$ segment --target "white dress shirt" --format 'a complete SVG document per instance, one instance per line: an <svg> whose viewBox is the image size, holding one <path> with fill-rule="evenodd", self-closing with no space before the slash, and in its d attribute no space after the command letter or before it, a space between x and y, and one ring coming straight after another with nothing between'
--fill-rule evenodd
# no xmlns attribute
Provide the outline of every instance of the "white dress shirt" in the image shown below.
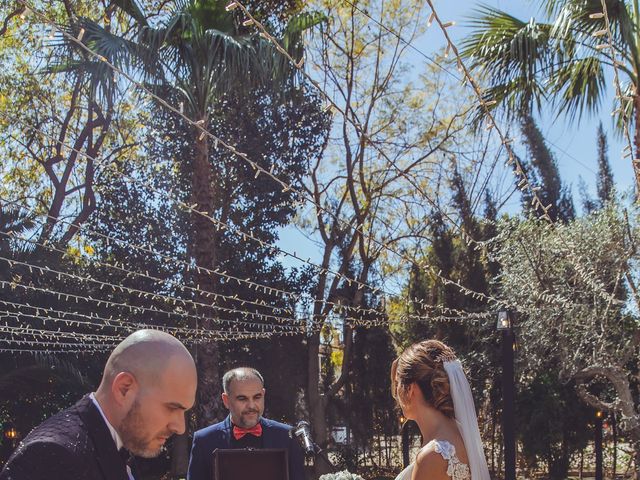
<svg viewBox="0 0 640 480"><path fill-rule="evenodd" d="M123 444L122 440L120 436L116 430L111 424L106 417L99 403L96 398L94 393L90 393L90 397L96 407L100 413L105 423L108 428L115 443L118 451L123 448ZM126 467L129 480L135 480L128 464Z"/></svg>

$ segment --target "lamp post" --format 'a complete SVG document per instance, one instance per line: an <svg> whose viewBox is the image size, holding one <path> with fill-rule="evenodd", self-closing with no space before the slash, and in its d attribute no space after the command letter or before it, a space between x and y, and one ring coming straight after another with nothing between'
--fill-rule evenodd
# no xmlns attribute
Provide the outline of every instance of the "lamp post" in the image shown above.
<svg viewBox="0 0 640 480"><path fill-rule="evenodd" d="M505 480L516 480L516 449L515 426L515 413L514 409L515 399L514 362L514 349L515 345L513 331L513 313L508 310L498 311L497 330L502 332L502 374L503 406L502 425L504 445L505 465Z"/></svg>
<svg viewBox="0 0 640 480"><path fill-rule="evenodd" d="M603 441L603 424L604 412L597 410L595 416L595 480L603 480L603 451L602 447Z"/></svg>

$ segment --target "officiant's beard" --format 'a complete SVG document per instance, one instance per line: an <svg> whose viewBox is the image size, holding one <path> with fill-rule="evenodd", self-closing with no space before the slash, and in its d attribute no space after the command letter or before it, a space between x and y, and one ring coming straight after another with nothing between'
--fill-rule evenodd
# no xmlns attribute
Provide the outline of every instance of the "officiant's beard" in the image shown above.
<svg viewBox="0 0 640 480"><path fill-rule="evenodd" d="M135 400L131 408L121 423L119 433L124 446L134 455L144 458L153 458L159 455L164 445L164 440L172 435L173 432L149 432L144 420L141 406L139 401Z"/></svg>

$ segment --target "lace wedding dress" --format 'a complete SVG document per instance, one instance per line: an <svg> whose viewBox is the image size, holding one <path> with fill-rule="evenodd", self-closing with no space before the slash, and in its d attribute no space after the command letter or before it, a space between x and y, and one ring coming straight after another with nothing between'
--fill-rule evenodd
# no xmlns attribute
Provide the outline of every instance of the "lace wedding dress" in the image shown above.
<svg viewBox="0 0 640 480"><path fill-rule="evenodd" d="M471 480L471 474L469 466L461 462L456 455L455 448L451 443L445 440L436 440L434 439L424 446L423 449L433 446L435 451L441 455L446 460L448 465L447 470L447 475L453 480ZM396 477L396 480L411 480L412 473L414 467L414 463L412 463Z"/></svg>

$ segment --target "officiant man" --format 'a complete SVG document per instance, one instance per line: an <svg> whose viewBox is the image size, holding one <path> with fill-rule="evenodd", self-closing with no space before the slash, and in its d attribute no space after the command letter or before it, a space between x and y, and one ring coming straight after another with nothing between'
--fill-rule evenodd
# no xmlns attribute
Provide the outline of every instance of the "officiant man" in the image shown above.
<svg viewBox="0 0 640 480"><path fill-rule="evenodd" d="M212 452L216 449L234 449L245 448L268 449L287 449L289 462L289 480L305 480L303 452L296 439L290 438L289 433L292 427L263 417L265 397L264 379L257 369L242 367L224 373L222 400L229 413L224 421L197 431L194 436L187 480L210 480L212 476Z"/></svg>
<svg viewBox="0 0 640 480"><path fill-rule="evenodd" d="M156 457L169 436L185 432L185 412L194 404L197 382L196 368L192 357L182 343L171 335L155 330L139 330L124 339L113 351L107 361L99 387L70 408L55 415L32 430L19 445L0 474L0 480L35 480L66 479L89 480L134 480L130 461L132 455L143 457Z"/></svg>

